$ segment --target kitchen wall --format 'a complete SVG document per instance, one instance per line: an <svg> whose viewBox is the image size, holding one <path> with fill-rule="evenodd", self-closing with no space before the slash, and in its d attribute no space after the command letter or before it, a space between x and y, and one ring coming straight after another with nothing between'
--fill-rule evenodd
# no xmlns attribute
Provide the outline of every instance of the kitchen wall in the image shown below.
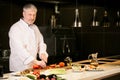
<svg viewBox="0 0 120 80"><path fill-rule="evenodd" d="M24 2L22 3L17 4L17 3L6 1L1 0L0 3L0 11L1 9L0 18L1 18L0 21L0 48L4 49L8 49L9 47L8 36L8 32L11 25L17 21L22 17L22 7L25 3ZM49 22L51 14L52 14L52 10L51 7L41 6L40 4L40 6L34 3L37 7L38 9L37 18L35 23L39 26L47 26Z"/></svg>
<svg viewBox="0 0 120 80"><path fill-rule="evenodd" d="M8 32L11 25L20 19L22 12L22 6L26 3L28 3L23 1L18 2L13 0L5 0L7 1L1 0L0 3L0 8L1 12L0 19L1 17L0 22L0 48L3 49L9 49L9 43ZM97 15L100 21L101 22L103 15L104 10L107 9L108 11L108 15L110 19L111 23L111 26L113 26L113 21L116 16L116 11L120 9L111 7L105 7L104 5L100 5L96 6L90 5L88 3L86 4L78 5L79 12L80 14L80 18L82 22L82 26L85 27L87 26L88 28L91 24L91 20L93 13L93 8L96 8L97 10ZM41 3L41 4L38 2L31 2L36 5L38 9L37 19L35 23L39 26L39 27L43 33L44 36L44 32L44 30L42 31L42 29L46 29L49 28L50 31L50 19L52 14L54 14L54 8L55 4L51 4L49 3L45 4ZM60 13L59 15L58 13L59 21L58 19L59 24L57 24L58 26L63 28L68 27L72 27L74 21L75 13L75 8L76 8L75 4L70 5L72 4L71 3L69 4L59 4L58 6ZM45 35L45 39L47 39L47 40L45 40L47 44L50 44L51 42L48 42L48 38L49 39L53 39L54 38L53 37L51 38L51 36L47 37ZM49 47L48 46L48 50L49 54L54 54L54 50L51 51ZM53 46L53 50L54 48L56 46ZM49 32L45 32L48 33L49 35ZM53 40L52 40L52 44L53 42ZM54 35L53 33L52 36Z"/></svg>

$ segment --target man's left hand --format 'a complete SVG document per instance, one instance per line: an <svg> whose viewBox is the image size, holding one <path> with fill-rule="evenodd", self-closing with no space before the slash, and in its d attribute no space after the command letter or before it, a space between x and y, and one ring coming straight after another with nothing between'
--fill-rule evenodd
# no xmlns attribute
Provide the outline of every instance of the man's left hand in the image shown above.
<svg viewBox="0 0 120 80"><path fill-rule="evenodd" d="M41 60L43 60L46 64L47 62L47 58L48 58L45 54L41 54L40 56Z"/></svg>

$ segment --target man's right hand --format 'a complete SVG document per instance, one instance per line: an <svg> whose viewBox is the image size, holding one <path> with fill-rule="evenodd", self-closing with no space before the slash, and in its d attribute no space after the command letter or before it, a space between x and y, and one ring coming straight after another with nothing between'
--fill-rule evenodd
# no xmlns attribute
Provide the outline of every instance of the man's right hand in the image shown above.
<svg viewBox="0 0 120 80"><path fill-rule="evenodd" d="M46 66L46 63L45 62L41 60L42 61L37 61L37 65L39 65L43 68L47 67Z"/></svg>

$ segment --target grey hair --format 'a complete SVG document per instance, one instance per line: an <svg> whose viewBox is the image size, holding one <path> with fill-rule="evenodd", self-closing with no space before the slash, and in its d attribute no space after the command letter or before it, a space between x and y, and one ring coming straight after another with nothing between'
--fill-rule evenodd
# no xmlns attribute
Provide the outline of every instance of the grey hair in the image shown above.
<svg viewBox="0 0 120 80"><path fill-rule="evenodd" d="M37 7L35 5L31 4L26 4L25 6L24 4L23 11L24 11L28 9L32 9L36 10L37 13Z"/></svg>

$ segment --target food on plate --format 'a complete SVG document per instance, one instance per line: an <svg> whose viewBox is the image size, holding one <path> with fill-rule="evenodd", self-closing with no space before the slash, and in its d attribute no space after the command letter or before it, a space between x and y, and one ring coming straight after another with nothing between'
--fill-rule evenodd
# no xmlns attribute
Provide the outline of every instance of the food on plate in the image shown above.
<svg viewBox="0 0 120 80"><path fill-rule="evenodd" d="M47 76L43 74L40 75L40 80L46 80L46 78Z"/></svg>
<svg viewBox="0 0 120 80"><path fill-rule="evenodd" d="M54 74L54 75L59 75L60 74L61 75L61 74L65 74L66 72L65 68L60 68L65 66L65 63L64 62L59 62L58 64L53 64L46 66L46 68L41 68L39 65L33 65L31 69L27 69L19 72L20 77L21 75L24 76L32 80L37 80L37 79L40 79L40 80L57 80L56 78L54 78L54 76L52 74ZM48 71L46 76L40 74L40 72L42 69L43 71L45 70L45 71ZM49 79L51 76L53 76L53 78ZM46 79L44 79L44 77L46 77ZM40 75L41 75L41 76ZM43 77L43 78L42 77ZM47 79L48 78L48 79Z"/></svg>
<svg viewBox="0 0 120 80"><path fill-rule="evenodd" d="M52 68L54 69L49 69L45 71L47 74L56 74L60 75L61 74L65 74L66 72L67 71L63 68Z"/></svg>
<svg viewBox="0 0 120 80"><path fill-rule="evenodd" d="M40 78L40 71L38 71L34 70L33 73L35 76L36 74L37 79Z"/></svg>
<svg viewBox="0 0 120 80"><path fill-rule="evenodd" d="M47 75L41 74L40 76L40 80L63 80L58 78L60 77L56 76L58 75L53 74Z"/></svg>
<svg viewBox="0 0 120 80"><path fill-rule="evenodd" d="M40 70L35 70L37 69L33 70L35 69L27 69L25 70L20 72L20 75L26 76L32 78L30 77L34 78L32 77L39 78L40 76Z"/></svg>
<svg viewBox="0 0 120 80"><path fill-rule="evenodd" d="M37 80L37 79L36 75L32 74L27 74L26 77L30 78L32 80Z"/></svg>
<svg viewBox="0 0 120 80"><path fill-rule="evenodd" d="M65 65L65 63L63 62L59 62L59 66L61 67L64 67Z"/></svg>
<svg viewBox="0 0 120 80"><path fill-rule="evenodd" d="M52 68L55 68L56 66L56 64L55 64L48 65Z"/></svg>
<svg viewBox="0 0 120 80"><path fill-rule="evenodd" d="M57 64L53 64L46 66L47 67L43 69L51 69L55 68L64 67L65 65L65 63L64 62L60 62Z"/></svg>
<svg viewBox="0 0 120 80"><path fill-rule="evenodd" d="M104 70L99 67L93 66L95 65L86 65L85 68L86 71L102 71Z"/></svg>
<svg viewBox="0 0 120 80"><path fill-rule="evenodd" d="M57 68L61 67L60 66L56 64L52 64L48 66L45 67L48 69Z"/></svg>
<svg viewBox="0 0 120 80"><path fill-rule="evenodd" d="M48 75L46 79L47 80L57 80L57 75L53 74L49 75Z"/></svg>
<svg viewBox="0 0 120 80"><path fill-rule="evenodd" d="M78 71L78 72L86 70L84 69L86 68L82 67L84 65L77 64L73 64L72 66L72 70L74 71Z"/></svg>
<svg viewBox="0 0 120 80"><path fill-rule="evenodd" d="M74 65L73 67L72 65L72 70L75 71L80 71L81 67L79 66Z"/></svg>
<svg viewBox="0 0 120 80"><path fill-rule="evenodd" d="M24 75L30 73L32 71L29 69L27 69L22 71L21 70L20 75Z"/></svg>
<svg viewBox="0 0 120 80"><path fill-rule="evenodd" d="M40 69L42 67L38 65L33 65L33 69Z"/></svg>

